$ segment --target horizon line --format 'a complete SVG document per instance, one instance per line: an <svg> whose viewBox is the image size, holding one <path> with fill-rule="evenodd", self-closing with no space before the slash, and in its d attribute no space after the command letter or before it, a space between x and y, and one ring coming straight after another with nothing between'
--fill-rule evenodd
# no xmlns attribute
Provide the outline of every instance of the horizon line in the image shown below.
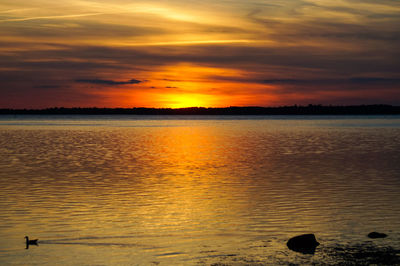
<svg viewBox="0 0 400 266"><path fill-rule="evenodd" d="M366 106L374 107L400 107L400 105L382 104L359 104L339 105L335 105L331 104L327 105L321 104L310 104L302 105L296 104L290 105L268 106L259 106L255 105L243 106L229 106L219 107L193 106L173 108L174 107L145 107L141 106L125 107L97 107L99 106L83 107L77 106L71 107L57 106L36 108L26 107L18 108L4 107L0 107L0 110L33 110L37 111L41 110L58 109L154 109L159 110L166 109L170 110L193 109L218 109L241 108L270 108L305 107L368 107Z"/></svg>

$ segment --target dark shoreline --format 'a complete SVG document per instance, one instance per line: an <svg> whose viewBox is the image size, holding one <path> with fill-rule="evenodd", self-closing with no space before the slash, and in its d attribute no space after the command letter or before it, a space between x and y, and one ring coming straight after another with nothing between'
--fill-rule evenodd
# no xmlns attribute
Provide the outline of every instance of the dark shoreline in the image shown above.
<svg viewBox="0 0 400 266"><path fill-rule="evenodd" d="M95 107L89 108L70 108L58 107L42 109L0 109L0 115L395 115L400 114L400 106L382 105L363 105L341 106L331 106L315 105L299 106L295 105L293 106L269 107L235 107L215 108L195 107L171 109L173 108L143 108L139 107L131 108L99 108Z"/></svg>

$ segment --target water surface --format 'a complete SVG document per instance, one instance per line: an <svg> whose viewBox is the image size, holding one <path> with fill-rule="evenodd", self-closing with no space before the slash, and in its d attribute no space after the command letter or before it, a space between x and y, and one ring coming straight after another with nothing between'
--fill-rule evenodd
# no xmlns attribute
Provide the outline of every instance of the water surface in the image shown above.
<svg viewBox="0 0 400 266"><path fill-rule="evenodd" d="M40 264L95 265L130 265L134 264L189 265L224 263L235 265L313 262L317 263L330 262L319 250L331 245L367 242L366 234L372 231L387 232L388 238L374 241L375 245L400 247L400 116L395 116L271 116L49 116L0 116L0 239L0 262L6 264ZM297 234L314 232L321 243L314 256L298 254L287 249L286 240ZM24 235L40 238L41 244L25 250Z"/></svg>

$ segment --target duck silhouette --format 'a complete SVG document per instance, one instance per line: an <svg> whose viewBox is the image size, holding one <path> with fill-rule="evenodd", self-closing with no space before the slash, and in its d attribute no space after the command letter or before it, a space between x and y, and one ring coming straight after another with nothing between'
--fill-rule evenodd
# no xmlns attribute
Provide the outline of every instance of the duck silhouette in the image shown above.
<svg viewBox="0 0 400 266"><path fill-rule="evenodd" d="M25 236L26 242L26 249L29 249L29 245L36 245L37 247L38 243L38 239L30 240L28 236Z"/></svg>

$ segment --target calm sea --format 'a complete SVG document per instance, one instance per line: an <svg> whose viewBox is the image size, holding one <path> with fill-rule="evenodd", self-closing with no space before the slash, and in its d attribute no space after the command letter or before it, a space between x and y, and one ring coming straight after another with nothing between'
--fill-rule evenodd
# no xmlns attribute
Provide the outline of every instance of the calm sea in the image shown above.
<svg viewBox="0 0 400 266"><path fill-rule="evenodd" d="M0 116L0 264L33 265L210 265L215 263L233 265L306 263L331 263L336 262L324 255L323 249L338 244L349 245L373 241L375 245L400 248L400 116L165 116ZM286 244L287 239L301 233L314 233L321 244L314 255L305 255L288 250ZM384 232L390 236L384 239L372 240L365 236L372 231ZM39 245L25 249L24 235L39 239Z"/></svg>

